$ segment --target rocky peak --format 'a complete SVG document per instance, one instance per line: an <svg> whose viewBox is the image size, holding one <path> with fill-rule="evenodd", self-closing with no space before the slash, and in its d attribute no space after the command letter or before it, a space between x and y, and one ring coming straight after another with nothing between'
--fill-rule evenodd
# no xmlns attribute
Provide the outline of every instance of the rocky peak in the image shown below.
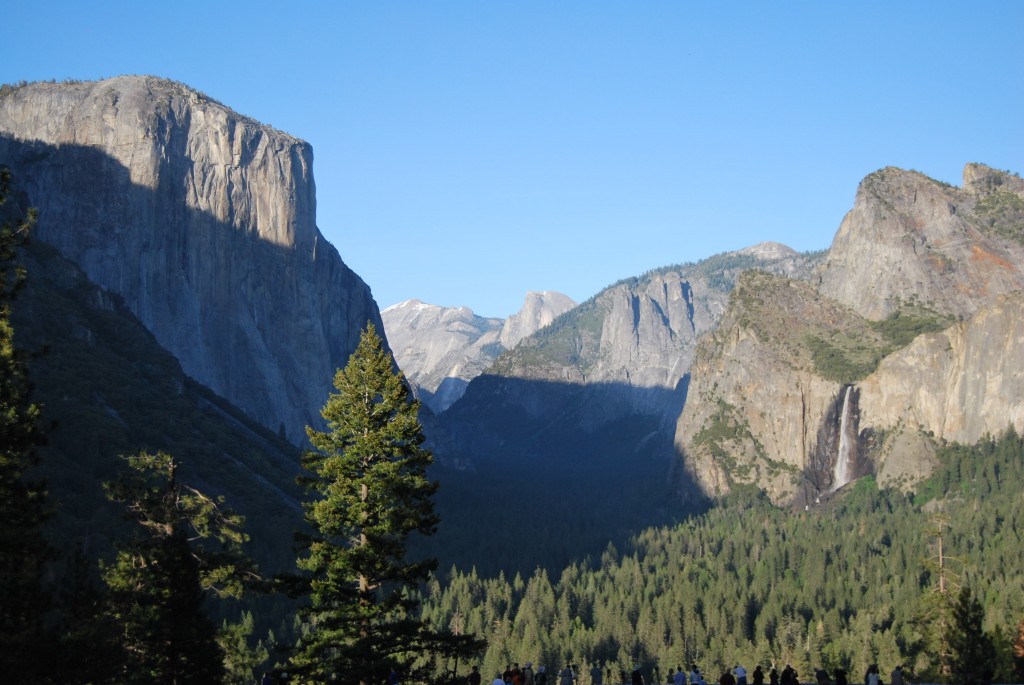
<svg viewBox="0 0 1024 685"><path fill-rule="evenodd" d="M420 399L436 413L440 413L461 396L470 380L481 373L489 365L502 349L499 338L504 323L501 319L479 317L468 307L452 308L429 304L413 299L389 307L381 312L386 333L397 363L406 375Z"/></svg>
<svg viewBox="0 0 1024 685"><path fill-rule="evenodd" d="M0 152L39 211L38 238L57 247L99 285L122 296L130 309L179 360L187 373L274 430L283 426L288 436L300 441L304 425L316 423L336 368L343 365L367 322L381 323L369 289L345 264L317 228L312 148L302 140L260 124L179 83L146 76L127 76L97 82L28 84L0 95Z"/></svg>
<svg viewBox="0 0 1024 685"><path fill-rule="evenodd" d="M982 196L1001 191L1007 191L1020 195L1024 195L1024 180L1019 176L1006 171L997 170L982 164L974 163L967 163L963 172L963 190L978 196Z"/></svg>
<svg viewBox="0 0 1024 685"><path fill-rule="evenodd" d="M775 242L767 241L739 250L738 254L749 255L761 260L779 260L796 257L800 254L795 250L781 243Z"/></svg>
<svg viewBox="0 0 1024 685"><path fill-rule="evenodd" d="M505 323L501 333L501 343L507 350L515 347L521 340L553 322L560 315L576 306L575 302L570 298L562 293L552 291L532 292L527 293L524 303L519 312L510 316Z"/></svg>
<svg viewBox="0 0 1024 685"><path fill-rule="evenodd" d="M568 296L554 291L528 292L521 310L506 320L480 317L467 307L442 307L413 299L387 308L382 313L384 324L398 364L412 384L417 396L436 413L442 412L462 396L468 383L483 372L503 351L548 325L561 314L576 305Z"/></svg>
<svg viewBox="0 0 1024 685"><path fill-rule="evenodd" d="M1012 176L971 164L965 174L967 190L946 185L916 172L889 167L869 175L860 184L853 207L840 224L820 276L821 292L851 307L869 319L881 320L907 303L922 304L942 313L966 318L992 297L1024 288L1024 199L1011 189L1018 185ZM1007 187L995 202L977 198L980 188Z"/></svg>

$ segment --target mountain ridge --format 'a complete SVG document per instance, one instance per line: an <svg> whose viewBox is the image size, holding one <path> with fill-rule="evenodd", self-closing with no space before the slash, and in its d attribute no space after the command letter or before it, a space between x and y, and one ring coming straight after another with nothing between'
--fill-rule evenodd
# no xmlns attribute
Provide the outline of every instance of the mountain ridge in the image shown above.
<svg viewBox="0 0 1024 685"><path fill-rule="evenodd" d="M381 315L398 364L412 385L417 397L436 413L441 413L462 396L469 381L484 372L501 352L545 326L575 303L563 294L551 291L531 292L527 293L521 310L507 319L479 317L468 307L443 307L412 299L384 308Z"/></svg>
<svg viewBox="0 0 1024 685"><path fill-rule="evenodd" d="M1024 181L973 162L965 166L963 187L958 188L930 179L919 172L887 167L868 175L859 185L854 205L838 228L820 277L821 292L849 306L871 319L879 320L898 310L902 302L919 302L940 313L964 318L971 315L984 300L1024 287ZM1010 236L1005 236L995 228L999 202L987 210L984 197L1009 197L1017 200L1006 202L1006 215L999 224Z"/></svg>

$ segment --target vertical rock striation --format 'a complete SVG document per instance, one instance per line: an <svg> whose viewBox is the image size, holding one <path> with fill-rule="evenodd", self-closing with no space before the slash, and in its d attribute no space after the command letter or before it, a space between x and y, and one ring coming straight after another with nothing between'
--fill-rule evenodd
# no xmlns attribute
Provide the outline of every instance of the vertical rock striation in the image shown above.
<svg viewBox="0 0 1024 685"><path fill-rule="evenodd" d="M901 422L911 422L942 440L973 444L986 435L998 435L1012 425L1018 431L1024 431L1024 291L1001 296L983 307L969 319L940 332L920 336L909 345L882 360L877 370L860 383L863 422L882 429L895 430Z"/></svg>
<svg viewBox="0 0 1024 685"><path fill-rule="evenodd" d="M342 366L368 320L380 326L380 317L368 287L345 264L317 228L312 149L307 143L244 117L181 84L151 77L127 76L98 82L26 85L0 96L0 158L13 170L39 210L37 236L80 265L92 281L121 296L130 309L180 361L185 372L240 407L263 424L298 441L305 425L316 422L336 367Z"/></svg>

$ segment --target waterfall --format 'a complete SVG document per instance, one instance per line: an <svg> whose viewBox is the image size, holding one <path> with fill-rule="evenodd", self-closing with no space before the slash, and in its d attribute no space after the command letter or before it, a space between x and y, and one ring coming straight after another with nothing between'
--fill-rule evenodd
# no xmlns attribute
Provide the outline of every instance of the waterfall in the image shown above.
<svg viewBox="0 0 1024 685"><path fill-rule="evenodd" d="M848 385L845 392L839 428L839 443L833 473L833 480L832 491L837 490L850 481L849 472L851 446L847 426L850 414L850 395L853 385Z"/></svg>

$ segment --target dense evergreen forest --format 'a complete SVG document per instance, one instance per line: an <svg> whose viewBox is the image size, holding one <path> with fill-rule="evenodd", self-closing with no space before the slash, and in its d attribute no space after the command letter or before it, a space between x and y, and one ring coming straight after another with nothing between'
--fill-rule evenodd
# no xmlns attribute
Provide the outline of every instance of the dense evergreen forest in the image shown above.
<svg viewBox="0 0 1024 685"><path fill-rule="evenodd" d="M647 671L647 682L662 682L669 669L697 662L711 679L734 664L794 666L807 682L818 668L861 674L874 662L887 671L902 663L915 680L942 681L943 626L959 587L970 587L985 610L984 628L995 639L999 660L996 682L1016 682L1012 648L1024 621L1024 439L1013 433L970 447L954 445L942 450L942 466L912 494L878 487L868 476L822 506L796 511L776 508L754 489L737 492L705 514L676 527L649 529L620 552L610 546L602 556L568 566L554 580L541 568L530 577L479 577L474 570L453 570L447 583L432 582L424 610L434 625L458 626L488 639L481 670L488 677L509 663L531 661L554 669L570 661L586 671L596 662L618 674L638 663ZM939 540L946 556L939 565Z"/></svg>

